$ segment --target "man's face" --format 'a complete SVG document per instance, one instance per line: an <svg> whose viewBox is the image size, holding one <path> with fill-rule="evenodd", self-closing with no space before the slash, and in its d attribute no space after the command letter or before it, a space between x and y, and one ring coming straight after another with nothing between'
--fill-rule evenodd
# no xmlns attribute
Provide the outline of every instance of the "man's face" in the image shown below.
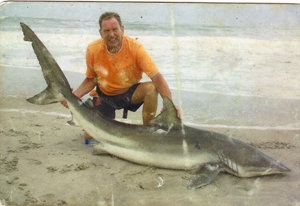
<svg viewBox="0 0 300 206"><path fill-rule="evenodd" d="M102 37L106 43L108 50L113 53L117 52L121 49L122 43L122 37L124 33L124 28L123 26L121 27L118 22L115 18L110 18L112 19L103 20L102 23L102 28L98 31L100 31L101 38Z"/></svg>

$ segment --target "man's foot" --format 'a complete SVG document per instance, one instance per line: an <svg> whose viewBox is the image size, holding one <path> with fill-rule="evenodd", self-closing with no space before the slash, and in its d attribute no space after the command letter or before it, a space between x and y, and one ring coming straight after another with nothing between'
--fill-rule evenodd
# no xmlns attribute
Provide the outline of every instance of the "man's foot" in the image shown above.
<svg viewBox="0 0 300 206"><path fill-rule="evenodd" d="M98 141L97 141L85 131L84 134L84 141L86 145L93 145L98 143Z"/></svg>

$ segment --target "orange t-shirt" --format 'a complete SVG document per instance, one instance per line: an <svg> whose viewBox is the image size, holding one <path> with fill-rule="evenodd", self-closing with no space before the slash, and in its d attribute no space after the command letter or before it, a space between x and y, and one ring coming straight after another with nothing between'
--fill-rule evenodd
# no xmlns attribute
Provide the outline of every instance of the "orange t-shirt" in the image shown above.
<svg viewBox="0 0 300 206"><path fill-rule="evenodd" d="M103 93L109 96L112 96L124 93L134 84L138 83L141 80L143 72L147 74L150 78L158 73L158 69L155 64L147 53L144 48L140 43L130 37L123 35L123 44L121 49L117 54L112 54L107 51L106 45L103 39L97 40L88 45L86 56L86 60L87 68L86 74L87 78L97 78L97 82L100 89Z"/></svg>

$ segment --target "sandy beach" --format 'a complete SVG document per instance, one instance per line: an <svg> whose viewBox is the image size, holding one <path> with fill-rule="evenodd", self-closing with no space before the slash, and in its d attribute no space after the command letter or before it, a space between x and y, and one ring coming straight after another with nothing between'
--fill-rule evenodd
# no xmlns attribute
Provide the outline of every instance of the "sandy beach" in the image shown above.
<svg viewBox="0 0 300 206"><path fill-rule="evenodd" d="M255 178L240 178L225 174L221 174L212 184L196 190L187 190L186 186L191 176L190 172L160 169L134 164L109 155L100 156L92 154L92 147L83 143L83 129L65 124L70 118L68 111L59 104L40 106L27 103L24 98L8 97L1 98L0 115L1 119L0 138L1 145L0 160L0 201L2 205L203 205L285 205L298 206L300 202L299 192L300 188L300 156L299 152L300 140L300 130L278 130L224 129L212 128L212 130L232 135L259 148L264 152L288 166L292 171L286 175L277 175Z"/></svg>
<svg viewBox="0 0 300 206"><path fill-rule="evenodd" d="M0 206L53 206L57 205L86 206L196 206L200 205L213 206L300 206L300 99L299 88L300 46L299 5L247 5L195 4L191 3L167 4L163 3L153 4L122 3L114 4L108 2L72 3L10 2L0 11L0 192ZM290 168L291 172L285 175L275 175L253 178L240 178L227 174L221 174L211 184L193 191L185 188L193 175L190 171L180 171L161 169L135 164L110 155L94 155L92 146L84 144L82 127L68 125L71 116L68 110L59 104L39 106L28 103L25 99L42 91L46 86L38 61L29 42L24 42L20 22L28 24L45 44L64 72L72 88L76 89L84 78L86 45L99 38L98 21L100 13L112 9L120 12L126 26L126 34L138 39L145 47L158 66L173 91L173 99L182 109L184 123L202 129L215 131L229 135L254 146ZM132 123L141 123L141 113L128 113L128 121Z"/></svg>

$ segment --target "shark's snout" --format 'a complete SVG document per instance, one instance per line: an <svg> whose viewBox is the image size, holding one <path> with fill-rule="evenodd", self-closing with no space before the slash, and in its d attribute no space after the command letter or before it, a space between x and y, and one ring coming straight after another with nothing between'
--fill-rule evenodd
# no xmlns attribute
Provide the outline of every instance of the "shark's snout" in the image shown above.
<svg viewBox="0 0 300 206"><path fill-rule="evenodd" d="M275 162L272 167L272 168L274 171L278 171L278 173L284 173L292 171L289 169L289 168L277 161L275 161Z"/></svg>

